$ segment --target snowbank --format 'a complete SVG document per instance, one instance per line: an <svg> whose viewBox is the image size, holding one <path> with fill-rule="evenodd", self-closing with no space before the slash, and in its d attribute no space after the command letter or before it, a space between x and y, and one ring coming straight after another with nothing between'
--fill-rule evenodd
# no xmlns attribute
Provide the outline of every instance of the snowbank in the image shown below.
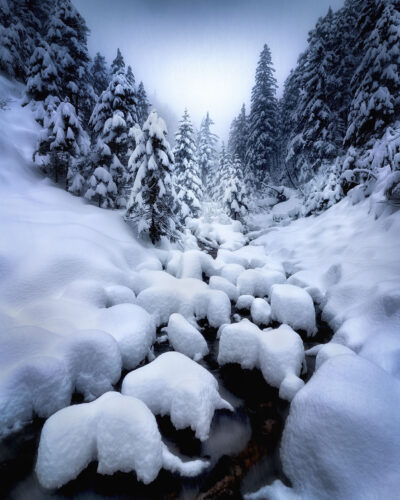
<svg viewBox="0 0 400 500"><path fill-rule="evenodd" d="M184 463L176 456L172 455L162 441L155 417L142 401L113 392L108 392L93 402L69 407L59 411L46 421L41 434L36 467L36 471L40 484L46 488L57 488L74 479L93 461L98 461L97 473L110 475L118 471L127 472L135 471L138 479L147 484L154 480L162 467L191 477L198 474L209 464L200 460Z"/></svg>
<svg viewBox="0 0 400 500"><path fill-rule="evenodd" d="M207 439L215 409L224 409L233 410L230 404L221 398L218 392L218 382L206 369L182 354L175 352L168 352L161 355L148 365L131 372L124 378L122 386L122 393L142 400L151 410L154 414L169 415L174 426L178 429L189 427L195 432L196 437L203 441Z"/></svg>
<svg viewBox="0 0 400 500"><path fill-rule="evenodd" d="M287 325L282 325L277 329L269 329L262 331L247 319L244 319L238 323L224 326L221 332L218 356L218 363L222 365L230 363L238 363L242 368L247 369L259 368L268 384L280 389L279 394L281 398L291 400L295 394L305 383L299 378L304 358L304 352L303 343L299 335Z"/></svg>

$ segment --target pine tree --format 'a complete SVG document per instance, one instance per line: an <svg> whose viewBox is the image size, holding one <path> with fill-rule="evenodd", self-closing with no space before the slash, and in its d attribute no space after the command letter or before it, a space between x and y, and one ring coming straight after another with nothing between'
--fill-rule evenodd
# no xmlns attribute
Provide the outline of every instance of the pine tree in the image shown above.
<svg viewBox="0 0 400 500"><path fill-rule="evenodd" d="M240 113L233 121L231 126L228 147L230 154L234 156L237 155L242 163L243 165L245 162L246 154L246 150L248 135L248 119L246 113L245 104L243 104Z"/></svg>
<svg viewBox="0 0 400 500"><path fill-rule="evenodd" d="M94 92L90 82L89 59L87 44L88 29L84 20L72 4L71 0L54 0L53 10L47 26L46 39L51 49L52 55L59 77L58 85L61 98L68 97L86 124L95 98Z"/></svg>
<svg viewBox="0 0 400 500"><path fill-rule="evenodd" d="M202 198L202 184L200 178L197 160L197 150L194 135L193 127L187 110L185 109L184 113L179 125L178 131L175 136L174 159L175 157L175 174L178 191L178 195L184 207L188 207L184 214L185 216L198 217L201 208L200 201Z"/></svg>
<svg viewBox="0 0 400 500"><path fill-rule="evenodd" d="M228 167L229 171L225 183L225 189L223 199L223 203L229 216L234 220L243 220L248 211L248 198L245 184L242 176L243 167L240 158L236 155Z"/></svg>
<svg viewBox="0 0 400 500"><path fill-rule="evenodd" d="M210 188L212 199L219 202L223 201L225 191L228 180L232 172L232 159L230 154L226 150L225 145L226 144L222 143L221 150L219 156L218 167L215 173L213 186L214 187Z"/></svg>
<svg viewBox="0 0 400 500"><path fill-rule="evenodd" d="M121 53L120 49L118 47L117 51L117 55L113 61L111 65L111 74L114 75L120 73L125 73L125 62Z"/></svg>
<svg viewBox="0 0 400 500"><path fill-rule="evenodd" d="M144 123L147 119L150 111L150 106L144 86L142 82L140 82L137 92L137 104L138 124L142 127Z"/></svg>
<svg viewBox="0 0 400 500"><path fill-rule="evenodd" d="M129 65L126 72L126 76L128 83L133 87L131 88L135 89L135 78L132 69L133 68Z"/></svg>
<svg viewBox="0 0 400 500"><path fill-rule="evenodd" d="M70 169L74 170L75 163L88 152L89 140L82 128L74 107L66 97L58 106L56 110L51 117L47 128L44 132L39 142L38 148L35 153L34 158L39 165L45 170L45 172L57 182L61 179L66 179L66 189L68 189L68 175ZM69 175L70 179L72 174Z"/></svg>
<svg viewBox="0 0 400 500"><path fill-rule="evenodd" d="M378 0L374 2L368 1L364 3L359 22L359 34L366 34L360 48L363 58L354 75L352 82L352 87L354 94L349 115L349 125L345 139L346 144L363 145L371 138L377 138L382 135L386 127L400 118L400 80L399 76L400 58L400 3L396 0Z"/></svg>
<svg viewBox="0 0 400 500"><path fill-rule="evenodd" d="M102 92L106 89L110 81L110 77L106 62L105 57L98 52L97 52L91 66L91 73L93 85L93 88L97 96L100 96Z"/></svg>
<svg viewBox="0 0 400 500"><path fill-rule="evenodd" d="M125 189L128 172L127 167L130 149L133 149L131 129L137 121L136 112L136 102L133 87L128 83L124 72L114 74L107 88L101 95L94 109L89 122L94 136L97 140L96 147L97 161L109 171L117 188L119 203L123 207L125 203Z"/></svg>
<svg viewBox="0 0 400 500"><path fill-rule="evenodd" d="M143 127L143 132L137 138L137 144L130 160L136 173L135 181L133 185L126 213L125 218L135 229L140 236L147 236L154 244L164 236L172 240L177 238L178 219L176 213L177 199L174 187L173 176L173 165L174 159L168 142L166 138L167 134L165 123L153 110Z"/></svg>
<svg viewBox="0 0 400 500"><path fill-rule="evenodd" d="M89 187L85 194L85 198L96 203L99 207L106 208L114 208L115 204L114 200L116 199L117 193L117 188L110 173L106 168L99 166L94 171L88 181Z"/></svg>
<svg viewBox="0 0 400 500"><path fill-rule="evenodd" d="M218 141L218 137L211 131L211 127L214 123L207 112L207 114L201 125L198 138L198 158L201 178L203 185L207 187L206 192L209 186L214 186L214 181L213 177L215 173L217 157L216 149L216 145Z"/></svg>

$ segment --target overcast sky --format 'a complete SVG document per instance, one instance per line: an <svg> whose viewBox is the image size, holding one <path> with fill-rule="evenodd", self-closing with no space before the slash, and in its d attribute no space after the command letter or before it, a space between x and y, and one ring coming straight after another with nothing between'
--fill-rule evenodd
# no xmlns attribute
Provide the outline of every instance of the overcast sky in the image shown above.
<svg viewBox="0 0 400 500"><path fill-rule="evenodd" d="M85 19L91 31L89 39L89 49L92 57L97 50L104 54L109 62L115 57L116 49L120 48L127 64L131 64L137 81L142 80L150 95L155 91L158 98L164 102L180 117L186 105L197 127L207 110L215 121L215 131L225 139L232 118L239 112L242 102L249 104L257 61L264 42L270 46L280 93L284 82L301 51L306 47L307 35L319 17L325 15L330 5L335 11L343 5L344 0L73 0L76 6Z"/></svg>

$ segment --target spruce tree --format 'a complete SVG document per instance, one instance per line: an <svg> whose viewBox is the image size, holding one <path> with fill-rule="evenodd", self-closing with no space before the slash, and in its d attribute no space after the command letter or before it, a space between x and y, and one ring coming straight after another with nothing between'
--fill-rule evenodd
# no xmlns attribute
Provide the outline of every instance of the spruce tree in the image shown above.
<svg viewBox="0 0 400 500"><path fill-rule="evenodd" d="M260 56L256 71L255 84L252 91L251 102L251 109L249 117L249 131L246 154L246 162L251 170L254 174L256 185L260 185L264 178L273 175L277 167L277 135L276 133L278 120L277 117L277 106L276 91L277 85L272 64L271 53L269 47L265 44Z"/></svg>
<svg viewBox="0 0 400 500"><path fill-rule="evenodd" d="M184 216L198 217L201 208L200 201L202 198L202 183L200 179L199 170L197 160L197 150L194 135L193 127L187 110L185 109L183 116L180 122L178 130L175 136L175 146L173 151L175 160L175 174L177 185L178 195L184 207L187 207Z"/></svg>
<svg viewBox="0 0 400 500"><path fill-rule="evenodd" d="M222 203L224 196L228 180L231 174L232 168L232 160L231 156L227 151L223 142L219 156L218 166L214 175L213 186L209 188L213 199L218 202Z"/></svg>
<svg viewBox="0 0 400 500"><path fill-rule="evenodd" d="M214 123L208 113L201 123L198 139L198 158L201 178L203 185L207 187L206 192L209 186L214 186L214 182L213 178L216 171L217 156L216 147L218 140L218 136L211 131L211 127Z"/></svg>
<svg viewBox="0 0 400 500"><path fill-rule="evenodd" d="M230 130L228 149L231 155L235 156L237 155L242 163L243 165L245 162L246 154L246 150L248 135L248 118L246 114L245 104L243 104L240 113L233 121Z"/></svg>
<svg viewBox="0 0 400 500"><path fill-rule="evenodd" d="M225 181L225 187L223 199L223 204L229 216L234 220L243 220L248 211L248 198L246 188L243 177L243 167L240 158L236 155L231 163L229 163L228 170L228 174Z"/></svg>
<svg viewBox="0 0 400 500"><path fill-rule="evenodd" d="M93 88L97 96L100 96L102 92L106 89L110 81L110 77L106 62L105 57L98 52L97 52L91 66L91 73Z"/></svg>
<svg viewBox="0 0 400 500"><path fill-rule="evenodd" d="M176 214L177 202L173 179L173 155L166 137L167 133L165 123L153 110L143 127L143 132L138 134L136 147L130 160L136 175L127 208L125 218L135 229L139 236L149 237L153 244L163 237L173 240L177 238L178 219Z"/></svg>
<svg viewBox="0 0 400 500"><path fill-rule="evenodd" d="M141 128L149 116L150 106L144 86L142 82L140 82L138 87L137 94L137 110L138 122Z"/></svg>
<svg viewBox="0 0 400 500"><path fill-rule="evenodd" d="M120 49L118 47L117 51L117 55L113 61L112 60L111 69L111 74L114 75L120 73L124 73L125 71L125 62L121 53Z"/></svg>
<svg viewBox="0 0 400 500"><path fill-rule="evenodd" d="M107 169L101 166L97 166L88 180L88 188L85 194L85 198L96 203L99 207L106 208L114 208L117 194L117 188L113 180L111 175Z"/></svg>
<svg viewBox="0 0 400 500"><path fill-rule="evenodd" d="M129 65L126 72L126 76L128 83L133 87L131 88L135 89L135 78L132 69L133 68Z"/></svg>

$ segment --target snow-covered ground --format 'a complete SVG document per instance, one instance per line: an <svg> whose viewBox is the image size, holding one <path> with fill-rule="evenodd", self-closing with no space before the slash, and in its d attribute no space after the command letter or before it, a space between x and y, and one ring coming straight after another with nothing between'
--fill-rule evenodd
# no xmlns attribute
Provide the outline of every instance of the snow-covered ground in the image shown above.
<svg viewBox="0 0 400 500"><path fill-rule="evenodd" d="M20 428L37 415L48 419L42 432L37 465L38 478L45 487L57 487L75 477L92 461L97 459L99 474L135 470L139 479L147 483L155 478L162 467L186 475L197 475L208 465L203 459L184 463L164 445L154 415L168 415L176 429L191 427L201 441L207 439L215 410L236 410L219 390L217 379L197 362L209 353L202 329L204 319L219 335L218 363L259 369L269 385L279 388L281 398L292 401L280 448L283 470L293 485L291 489L276 481L251 497L256 498L342 499L395 498L400 486L399 472L400 426L398 408L400 401L400 215L383 206L379 178L373 196L353 206L348 197L319 216L291 221L299 201L291 199L272 214L261 212L252 218L250 245L241 224L209 209L202 218L192 221L190 228L201 244L218 252L215 259L197 246L196 239L188 233L181 246L164 244L160 249L137 241L118 211L102 210L70 195L35 172L30 160L38 130L29 108L20 107L22 88L1 78L1 93L12 99L6 110L0 110L0 357L0 433L6 435ZM320 310L335 334L330 344L304 352L302 337L315 335ZM165 327L170 348L176 351L153 358L158 327ZM305 355L317 355L317 370L307 383L300 378ZM73 393L82 393L85 403L69 407ZM120 394L113 391L123 369L127 371Z"/></svg>

